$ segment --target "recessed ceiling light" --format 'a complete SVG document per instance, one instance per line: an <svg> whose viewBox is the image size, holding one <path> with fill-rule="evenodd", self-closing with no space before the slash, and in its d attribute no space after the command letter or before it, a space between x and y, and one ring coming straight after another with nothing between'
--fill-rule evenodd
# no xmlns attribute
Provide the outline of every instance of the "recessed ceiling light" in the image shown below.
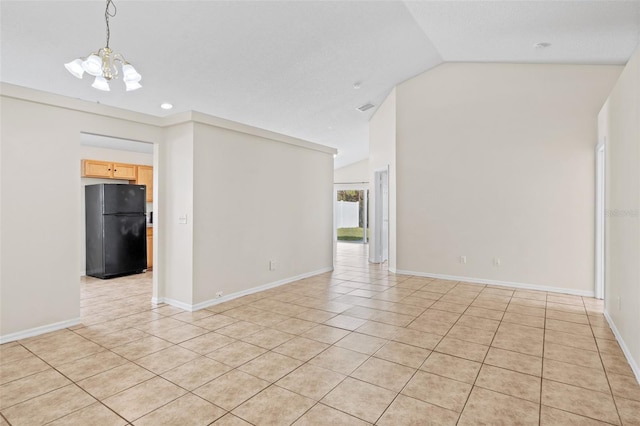
<svg viewBox="0 0 640 426"><path fill-rule="evenodd" d="M165 102L160 105L161 108L165 110L169 110L173 108L173 105L169 103Z"/></svg>
<svg viewBox="0 0 640 426"><path fill-rule="evenodd" d="M551 43L547 42L540 42L535 44L532 46L536 49L542 49L547 48L551 46Z"/></svg>

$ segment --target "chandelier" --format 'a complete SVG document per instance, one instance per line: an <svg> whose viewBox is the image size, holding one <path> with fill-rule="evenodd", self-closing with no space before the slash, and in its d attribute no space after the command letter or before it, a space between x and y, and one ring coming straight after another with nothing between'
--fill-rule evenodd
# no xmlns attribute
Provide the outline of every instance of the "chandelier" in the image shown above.
<svg viewBox="0 0 640 426"><path fill-rule="evenodd" d="M106 91L110 91L109 82L114 79L118 79L119 71L116 65L120 66L126 88L126 92L136 90L142 87L140 83L141 76L130 63L127 62L121 54L113 52L109 45L110 37L109 18L116 15L117 10L112 0L107 0L105 12L106 30L106 47L101 48L96 52L92 53L86 57L82 57L65 64L65 68L73 75L81 80L85 71L96 78L91 86L99 90Z"/></svg>

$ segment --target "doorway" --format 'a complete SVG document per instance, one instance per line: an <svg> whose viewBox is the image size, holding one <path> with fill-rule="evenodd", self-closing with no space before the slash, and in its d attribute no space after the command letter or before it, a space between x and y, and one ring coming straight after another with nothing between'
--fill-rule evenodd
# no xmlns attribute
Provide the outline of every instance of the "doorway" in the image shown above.
<svg viewBox="0 0 640 426"><path fill-rule="evenodd" d="M368 189L340 189L336 191L335 212L336 233L338 242L346 242L367 244L370 238L369 219L369 193Z"/></svg>
<svg viewBox="0 0 640 426"><path fill-rule="evenodd" d="M596 146L596 191L595 234L595 297L599 299L604 299L605 295L605 230L606 202L605 198L606 178L606 155L605 150L606 138Z"/></svg>

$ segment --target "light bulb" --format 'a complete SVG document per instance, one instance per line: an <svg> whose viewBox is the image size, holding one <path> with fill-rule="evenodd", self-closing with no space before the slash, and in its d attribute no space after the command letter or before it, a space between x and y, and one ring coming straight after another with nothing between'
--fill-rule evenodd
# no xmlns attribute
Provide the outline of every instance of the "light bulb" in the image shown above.
<svg viewBox="0 0 640 426"><path fill-rule="evenodd" d="M101 76L96 76L96 77L92 85L93 88L103 91L110 91L110 88L108 83L106 79Z"/></svg>
<svg viewBox="0 0 640 426"><path fill-rule="evenodd" d="M65 68L74 76L80 79L83 77L84 71L83 67L82 66L82 60L79 58L68 63L64 64Z"/></svg>
<svg viewBox="0 0 640 426"><path fill-rule="evenodd" d="M82 62L82 68L89 74L96 77L102 75L102 59L98 56L92 53L86 60Z"/></svg>

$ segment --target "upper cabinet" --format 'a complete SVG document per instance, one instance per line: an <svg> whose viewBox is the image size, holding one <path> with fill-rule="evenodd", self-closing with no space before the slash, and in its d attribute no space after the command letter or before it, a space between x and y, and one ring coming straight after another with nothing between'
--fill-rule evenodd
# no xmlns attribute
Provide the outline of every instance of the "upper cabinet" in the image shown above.
<svg viewBox="0 0 640 426"><path fill-rule="evenodd" d="M137 166L132 164L114 163L95 160L82 160L82 177L106 178L110 178L126 180L136 180Z"/></svg>
<svg viewBox="0 0 640 426"><path fill-rule="evenodd" d="M146 202L153 202L153 167L149 166L137 165L137 175L136 184L142 185L146 185Z"/></svg>
<svg viewBox="0 0 640 426"><path fill-rule="evenodd" d="M126 180L139 185L146 185L146 202L153 202L153 166L107 162L98 160L84 159L82 162L82 177L93 178L102 178Z"/></svg>

